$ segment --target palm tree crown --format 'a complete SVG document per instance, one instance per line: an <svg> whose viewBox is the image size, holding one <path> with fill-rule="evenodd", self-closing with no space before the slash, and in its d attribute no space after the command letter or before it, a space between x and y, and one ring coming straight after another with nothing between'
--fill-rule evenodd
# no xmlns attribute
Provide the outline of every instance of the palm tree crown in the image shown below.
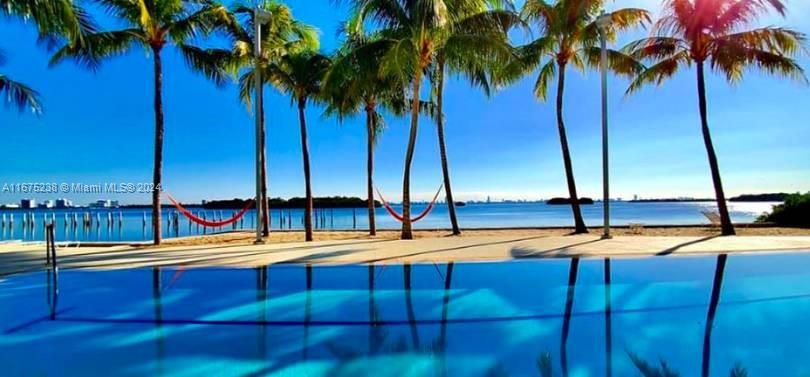
<svg viewBox="0 0 810 377"><path fill-rule="evenodd" d="M625 50L637 58L650 60L655 63L638 76L629 87L628 92L634 92L649 83L660 84L672 76L682 67L697 63L708 62L712 68L723 74L729 82L734 83L741 81L746 68L757 68L771 74L780 75L806 82L804 71L792 57L805 48L806 38L804 34L787 28L767 27L742 30L771 8L784 16L785 6L782 0L666 0L664 16L653 25L653 36L639 40L628 45Z"/></svg>
<svg viewBox="0 0 810 377"><path fill-rule="evenodd" d="M560 0L550 4L543 0L527 0L521 11L521 16L529 23L535 25L540 33L540 37L521 47L521 59L505 67L500 76L500 80L511 81L517 79L527 72L533 72L539 68L539 73L536 80L534 93L540 100L546 100L550 83L559 70L570 64L579 70L598 66L601 51L599 47L599 26L598 19L604 6L605 0L592 0L574 1ZM620 32L642 25L650 21L649 13L645 10L634 8L624 8L605 14L607 21L603 27L608 42L615 42ZM629 76L638 73L643 67L639 62L621 51L608 49L608 68L615 73Z"/></svg>
<svg viewBox="0 0 810 377"><path fill-rule="evenodd" d="M92 69L97 69L105 58L122 54L134 46L138 46L150 49L154 52L160 52L167 43L173 43L179 47L191 65L201 58L194 55L197 50L188 45L188 41L202 34L206 34L217 28L233 23L232 18L225 7L209 0L196 1L174 0L149 0L145 1L125 0L99 0L99 4L111 14L124 22L128 27L124 29L109 31L100 31L84 36L84 44L65 46L54 54L51 62L56 63L68 57L75 59Z"/></svg>

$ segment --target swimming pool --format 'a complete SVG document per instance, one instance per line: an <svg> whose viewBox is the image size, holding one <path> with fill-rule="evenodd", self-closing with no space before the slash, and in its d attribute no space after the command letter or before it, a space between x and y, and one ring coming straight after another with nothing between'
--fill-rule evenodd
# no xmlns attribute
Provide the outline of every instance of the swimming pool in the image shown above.
<svg viewBox="0 0 810 377"><path fill-rule="evenodd" d="M744 370L748 376L810 376L810 253L628 259L563 259L494 263L319 267L278 265L249 269L143 269L108 271L60 271L57 295L54 275L44 272L0 278L0 374L5 376L142 375L189 376L423 376L642 376L646 367L649 376L728 376Z"/></svg>

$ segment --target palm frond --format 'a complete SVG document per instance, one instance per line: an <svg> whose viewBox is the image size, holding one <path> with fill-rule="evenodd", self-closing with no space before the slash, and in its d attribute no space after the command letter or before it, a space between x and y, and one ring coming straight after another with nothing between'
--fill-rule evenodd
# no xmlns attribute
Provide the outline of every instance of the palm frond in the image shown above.
<svg viewBox="0 0 810 377"><path fill-rule="evenodd" d="M692 61L689 56L687 51L683 51L679 53L658 62L642 71L631 83L626 92L628 95L641 89L644 85L653 83L660 86L665 80L673 76L683 66L690 66Z"/></svg>
<svg viewBox="0 0 810 377"><path fill-rule="evenodd" d="M779 53L756 48L750 48L733 43L729 43L718 47L711 57L710 63L713 68L725 74L727 80L732 83L739 82L742 78L743 74L746 69L756 68L760 71L773 75L789 78L804 83L809 83L803 69L796 60Z"/></svg>
<svg viewBox="0 0 810 377"><path fill-rule="evenodd" d="M555 60L550 60L541 68L534 86L534 93L535 97L542 101L546 101L548 96L548 91L549 85L551 81L557 73L557 66Z"/></svg>
<svg viewBox="0 0 810 377"><path fill-rule="evenodd" d="M632 56L621 51L611 49L607 49L608 69L614 73L617 74L628 77L632 77L642 72L645 68L643 64ZM583 50L583 54L588 65L592 67L601 68L601 48L593 47Z"/></svg>
<svg viewBox="0 0 810 377"><path fill-rule="evenodd" d="M641 27L643 28L652 22L650 14L647 10L638 8L624 8L605 14L606 19L610 21L602 25L606 39L610 42L616 42L619 33L631 29ZM596 45L599 39L599 19L595 19L584 27L581 34L582 43L585 47Z"/></svg>
<svg viewBox="0 0 810 377"><path fill-rule="evenodd" d="M7 76L0 74L0 93L4 98L3 102L5 106L16 107L18 111L22 112L28 110L37 115L41 114L42 110L42 106L39 99L39 95L36 91L24 84L13 80Z"/></svg>
<svg viewBox="0 0 810 377"><path fill-rule="evenodd" d="M193 70L202 74L212 81L218 86L222 87L228 82L229 74L235 72L240 60L234 57L231 51L223 49L207 49L185 44L178 44L177 46L182 54L187 65Z"/></svg>
<svg viewBox="0 0 810 377"><path fill-rule="evenodd" d="M381 58L380 63L380 74L394 78L400 82L409 82L416 72L420 69L417 50L411 39L402 39L393 42Z"/></svg>
<svg viewBox="0 0 810 377"><path fill-rule="evenodd" d="M233 30L233 25L237 23L235 19L225 6L217 5L206 6L192 13L187 16L173 22L167 26L167 30L168 34L177 44L181 44L191 38L195 38L201 34L207 34L216 29L229 30Z"/></svg>
<svg viewBox="0 0 810 377"><path fill-rule="evenodd" d="M70 58L92 70L97 70L100 66L101 62L106 58L122 54L134 44L146 45L146 38L139 29L126 29L117 31L100 32L84 36L83 45L66 45L54 53L50 61L50 65L55 65L65 59Z"/></svg>
<svg viewBox="0 0 810 377"><path fill-rule="evenodd" d="M631 42L622 48L622 52L631 56L636 59L642 60L647 59L658 60L668 58L680 52L687 50L686 42L678 38L670 37L650 37Z"/></svg>
<svg viewBox="0 0 810 377"><path fill-rule="evenodd" d="M764 27L725 35L717 38L715 43L722 45L730 43L751 48L767 50L786 55L793 55L802 52L807 52L806 49L807 38L805 34L791 29L771 27Z"/></svg>
<svg viewBox="0 0 810 377"><path fill-rule="evenodd" d="M645 361L634 353L628 351L628 355L634 365L643 377L679 377L679 374L670 368L666 361L662 360L659 363L657 367Z"/></svg>

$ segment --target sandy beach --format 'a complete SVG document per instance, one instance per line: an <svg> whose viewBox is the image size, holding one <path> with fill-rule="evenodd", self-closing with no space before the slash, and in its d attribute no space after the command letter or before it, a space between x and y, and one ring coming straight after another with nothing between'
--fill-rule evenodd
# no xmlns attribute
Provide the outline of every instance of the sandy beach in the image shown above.
<svg viewBox="0 0 810 377"><path fill-rule="evenodd" d="M586 235L570 235L570 229L527 229L467 230L462 236L454 237L447 231L418 231L415 240L401 242L396 231L383 231L373 238L362 232L317 232L315 242L303 243L303 232L273 232L265 245L254 245L252 232L238 232L170 240L159 247L143 244L98 244L60 245L58 252L60 268L118 269L161 266L214 267L250 267L286 263L311 264L365 264L505 261L546 258L586 257L635 257L693 255L717 253L810 251L810 229L761 227L739 227L739 237L720 237L716 229L708 227L663 227L645 229L639 232L625 228L615 229L613 239L601 240L598 228ZM44 243L7 243L0 245L0 275L36 271L45 268Z"/></svg>

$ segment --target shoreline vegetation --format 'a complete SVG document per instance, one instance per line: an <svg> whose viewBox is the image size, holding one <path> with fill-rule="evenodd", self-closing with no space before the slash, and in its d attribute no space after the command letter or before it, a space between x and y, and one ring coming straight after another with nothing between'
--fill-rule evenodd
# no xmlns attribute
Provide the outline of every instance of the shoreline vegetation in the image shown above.
<svg viewBox="0 0 810 377"><path fill-rule="evenodd" d="M628 95L651 85L659 86L682 70L694 66L696 106L701 121L699 125L711 176L720 233L724 236L736 235L727 202L772 199L750 195L727 200L709 124L709 99L706 74L719 73L730 84L738 83L751 70L808 84L797 57L808 54L806 34L786 27L756 25L759 17L768 13L787 14L786 0L665 0L658 20L646 8L617 8L607 13L602 0L526 0L518 7L512 1L464 0L436 0L431 2L386 0L340 0L351 8L340 31L341 43L334 51L322 51L316 26L301 23L283 1L265 0L252 4L238 2L226 6L217 1L179 3L173 0L98 1L122 29L105 30L93 19L97 16L72 0L44 0L41 8L21 0L4 0L3 13L12 18L32 21L42 39L55 49L50 65L70 60L94 73L110 60L131 50L146 49L153 68L154 157L151 161L154 187L160 187L163 180L164 132L164 102L162 54L174 50L181 54L189 68L219 86L238 85L240 101L255 108L257 157L256 184L264 237L269 237L268 190L265 111L261 94L266 86L290 98L299 119L304 199L279 200L276 207L303 208L306 240L313 241L312 211L316 205L311 180L307 117L316 103L323 107L325 115L342 119L365 113L367 155L365 187L367 199L326 199L320 204L336 207L366 205L369 217L369 235L375 235L373 171L374 145L387 117L410 118L402 178L401 214L389 211L401 224L400 239L414 239L412 224L423 216L411 217L411 174L420 119L432 121L436 127L444 196L453 236L461 235L452 190L445 128L452 125L453 115L445 113L443 104L446 75L458 76L489 97L504 87L532 78L536 85L527 95L545 103L553 87L555 118L536 121L557 131L568 198L555 198L549 203L570 205L574 234L589 233L580 205L588 203L578 194L564 109L576 109L577 102L564 104L567 71L600 70L629 79ZM35 90L0 74L0 91L9 107L41 113L40 98ZM161 194L155 189L151 199L153 244L162 243ZM624 32L649 28L648 36L623 46L615 46ZM522 30L530 40L513 41L510 37ZM237 203L213 202L212 208L226 208ZM209 47L212 39L228 46ZM677 199L660 201L698 201Z"/></svg>

